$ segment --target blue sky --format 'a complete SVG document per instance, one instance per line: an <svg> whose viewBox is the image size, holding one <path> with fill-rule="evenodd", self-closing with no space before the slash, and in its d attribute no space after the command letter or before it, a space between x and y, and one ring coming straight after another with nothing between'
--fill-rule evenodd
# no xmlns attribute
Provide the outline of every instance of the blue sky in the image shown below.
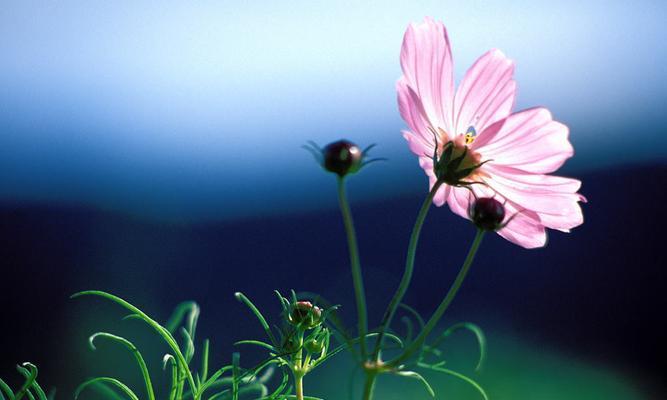
<svg viewBox="0 0 667 400"><path fill-rule="evenodd" d="M378 143L375 155L389 157L388 163L374 165L351 182L355 198L368 201L424 190L426 181L398 132L405 126L397 113L394 84L400 73L398 55L406 24L430 15L445 22L450 34L458 78L477 57L490 48L500 48L517 63L518 109L540 104L549 107L557 118L569 125L577 154L564 171L571 175L624 164L666 162L667 144L664 113L667 102L667 78L663 70L667 60L667 3L656 1L621 2L599 1L516 1L510 5L488 1L276 2L4 1L0 7L0 202L52 202L83 205L153 217L190 221L316 209L334 205L332 177L324 175L299 146L309 139L322 143L345 137L361 144Z"/></svg>

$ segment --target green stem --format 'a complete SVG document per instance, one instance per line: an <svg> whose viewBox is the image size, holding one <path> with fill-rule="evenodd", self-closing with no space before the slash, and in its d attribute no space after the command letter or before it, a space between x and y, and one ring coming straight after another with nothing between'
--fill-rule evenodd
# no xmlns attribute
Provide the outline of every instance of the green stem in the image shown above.
<svg viewBox="0 0 667 400"><path fill-rule="evenodd" d="M304 400L303 383L303 375L299 374L295 374L295 381L296 399L299 400Z"/></svg>
<svg viewBox="0 0 667 400"><path fill-rule="evenodd" d="M380 353L386 331L390 325L394 315L409 286L413 273L416 249L423 224L430 208L430 206L437 191L443 183L442 181L436 181L421 207L411 234L406 260L406 266L401 280L397 289L383 317L379 330L379 335L376 342L373 354L373 360L378 361L380 357Z"/></svg>
<svg viewBox="0 0 667 400"><path fill-rule="evenodd" d="M347 236L350 260L356 301L358 318L358 326L362 359L365 360L367 353L366 345L367 323L367 311L364 285L359 256L356 234L352 217L345 190L345 182L343 177L338 177L338 198Z"/></svg>
<svg viewBox="0 0 667 400"><path fill-rule="evenodd" d="M377 374L375 373L367 373L365 382L364 387L363 400L371 400L373 396L375 384L377 376Z"/></svg>
<svg viewBox="0 0 667 400"><path fill-rule="evenodd" d="M387 363L390 367L396 367L412 356L415 353L420 350L424 342L430 333L435 327L446 310L454 299L462 284L470 268L484 236L485 231L478 228L477 232L466 258L460 270L448 292L438 307L415 340L404 350L402 354L395 359Z"/></svg>

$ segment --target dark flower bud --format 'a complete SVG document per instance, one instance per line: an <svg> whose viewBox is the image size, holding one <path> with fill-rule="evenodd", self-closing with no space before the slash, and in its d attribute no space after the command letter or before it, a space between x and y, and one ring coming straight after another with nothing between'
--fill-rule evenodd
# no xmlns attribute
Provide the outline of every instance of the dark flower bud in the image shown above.
<svg viewBox="0 0 667 400"><path fill-rule="evenodd" d="M346 140L340 140L326 145L323 150L323 165L326 170L337 174L342 177L350 173L354 173L360 169L362 165L363 153L357 145Z"/></svg>
<svg viewBox="0 0 667 400"><path fill-rule="evenodd" d="M291 309L289 314L288 319L291 324L309 329L314 328L322 322L322 310L318 307L307 301L299 301L291 305Z"/></svg>
<svg viewBox="0 0 667 400"><path fill-rule="evenodd" d="M469 211L469 217L478 228L489 231L497 231L505 226L503 222L505 218L505 207L496 199L487 197L476 199Z"/></svg>
<svg viewBox="0 0 667 400"><path fill-rule="evenodd" d="M298 351L299 349L299 345L298 341L294 335L291 335L284 337L282 341L282 346L281 350L287 353L293 353Z"/></svg>

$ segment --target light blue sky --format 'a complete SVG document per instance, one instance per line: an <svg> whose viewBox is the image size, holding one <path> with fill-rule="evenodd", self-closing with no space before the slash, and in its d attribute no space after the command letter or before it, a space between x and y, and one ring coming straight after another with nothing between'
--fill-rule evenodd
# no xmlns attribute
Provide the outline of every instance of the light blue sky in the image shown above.
<svg viewBox="0 0 667 400"><path fill-rule="evenodd" d="M405 126L397 113L394 84L400 73L398 55L406 24L430 15L445 22L450 34L458 78L481 53L496 46L516 61L519 87L518 109L540 104L549 107L558 119L570 125L577 154L567 167L569 175L626 163L663 162L667 159L666 117L667 3L658 1L519 1L513 2L409 1L347 2L313 1L271 2L3 1L0 7L0 202L56 201L179 220L252 215L333 205L332 178L323 175L299 145L310 139L323 143L343 136L363 144L379 143L375 154L391 158L388 163L370 168L352 182L357 198L370 200L423 190L426 182L398 132Z"/></svg>

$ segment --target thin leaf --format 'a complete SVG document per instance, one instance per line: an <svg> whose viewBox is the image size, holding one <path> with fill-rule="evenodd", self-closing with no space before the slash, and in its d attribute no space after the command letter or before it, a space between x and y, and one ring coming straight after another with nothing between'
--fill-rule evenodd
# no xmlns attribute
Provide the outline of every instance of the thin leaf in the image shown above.
<svg viewBox="0 0 667 400"><path fill-rule="evenodd" d="M173 351L175 357L178 361L192 390L195 392L197 388L195 384L193 376L188 367L188 365L176 341L168 330L147 315L135 306L117 296L101 291L90 290L92 291L84 291L73 294L70 298L77 298L83 296L89 295L102 297L112 301L118 304L137 315L156 331L165 341Z"/></svg>
<svg viewBox="0 0 667 400"><path fill-rule="evenodd" d="M195 349L194 343L189 331L186 328L182 327L180 331L182 335L185 340L185 349L184 356L186 361L189 365L194 355Z"/></svg>
<svg viewBox="0 0 667 400"><path fill-rule="evenodd" d="M207 381L203 382L199 389L199 396L202 396L206 390L210 388L215 386L218 382L218 378L223 374L233 368L232 366L224 366L215 372ZM231 381L227 382L231 384Z"/></svg>
<svg viewBox="0 0 667 400"><path fill-rule="evenodd" d="M105 338L120 344L127 348L135 358L143 378L149 400L156 400L147 366L141 354L133 343L122 337L104 332L98 332L90 336L89 343L92 349L95 350L96 348L94 344L95 339L99 337Z"/></svg>
<svg viewBox="0 0 667 400"><path fill-rule="evenodd" d="M262 398L267 396L268 390L264 384L258 383L245 386L239 389L239 394L243 394L255 391L259 393ZM223 391L218 393L217 393L212 396L207 399L209 400L221 400L229 397L233 393L230 393L230 388Z"/></svg>
<svg viewBox="0 0 667 400"><path fill-rule="evenodd" d="M209 339L205 339L203 343L202 360L202 379L201 377L202 382L206 381L208 377L208 370L209 366L208 362L209 358L209 343L210 345Z"/></svg>
<svg viewBox="0 0 667 400"><path fill-rule="evenodd" d="M13 390L9 387L9 385L5 383L1 378L0 380L0 389L2 389L2 391L0 391L0 396L1 394L1 392L4 391L9 399L10 400L15 400L14 394Z"/></svg>
<svg viewBox="0 0 667 400"><path fill-rule="evenodd" d="M193 301L186 301L178 304L167 321L165 327L170 333L174 334L185 318L188 316L188 320L190 320L190 315L195 315L194 321L195 323L200 311L200 309L197 303ZM190 329L190 321L188 321L188 330L191 334L192 332Z"/></svg>
<svg viewBox="0 0 667 400"><path fill-rule="evenodd" d="M271 342L274 346L278 346L280 344L276 340L265 318L253 303L241 292L236 292L235 296L238 300L244 303L253 313L259 321L265 331Z"/></svg>
<svg viewBox="0 0 667 400"><path fill-rule="evenodd" d="M393 374L397 375L410 378L415 379L421 382L432 397L435 397L435 393L434 391L428 382L423 376L416 372L412 371L398 371Z"/></svg>
<svg viewBox="0 0 667 400"><path fill-rule="evenodd" d="M77 400L82 390L93 384L101 383L102 382L111 384L116 386L132 400L139 400L135 393L127 386L125 384L114 378L106 377L98 377L89 380L83 383L76 388L74 396Z"/></svg>
<svg viewBox="0 0 667 400"><path fill-rule="evenodd" d="M232 367L233 365L232 372L233 376L232 391L232 400L238 400L238 394L239 396L238 389L239 389L238 384L238 379L240 364L240 354L236 351L232 356Z"/></svg>
<svg viewBox="0 0 667 400"><path fill-rule="evenodd" d="M475 335L478 344L479 352L479 356L475 371L480 372L486 360L486 338L482 329L476 324L468 322L462 322L454 325L444 331L442 335L437 338L431 346L436 347L440 345L443 341L455 332L459 330L467 330L471 332Z"/></svg>
<svg viewBox="0 0 667 400"><path fill-rule="evenodd" d="M267 343L261 341L255 340L242 340L234 343L234 345L238 345L247 344L256 345L267 349L274 352L277 352L277 349L273 346Z"/></svg>
<svg viewBox="0 0 667 400"><path fill-rule="evenodd" d="M165 370L170 361L172 365L172 381L170 390L169 395L169 400L175 400L178 389L179 381L179 376L178 378L179 371L177 362L175 358L170 354L166 354L163 358L163 370Z"/></svg>
<svg viewBox="0 0 667 400"><path fill-rule="evenodd" d="M425 368L434 371L439 372L456 377L466 382L475 388L481 395L485 400L489 400L488 396L482 387L477 382L470 378L462 374L452 370L440 367L437 367L421 363L416 364L421 368Z"/></svg>
<svg viewBox="0 0 667 400"><path fill-rule="evenodd" d="M415 309L404 303L399 303L399 308L402 308L409 312L415 319L418 323L420 327L420 330L422 330L425 324L425 322L421 316Z"/></svg>
<svg viewBox="0 0 667 400"><path fill-rule="evenodd" d="M35 378L32 384L32 388L36 393L39 400L47 400L47 396ZM21 366L17 367L18 371L26 378L31 372L25 367L30 366L33 366L37 371L37 367L32 364L28 362L24 362Z"/></svg>
<svg viewBox="0 0 667 400"><path fill-rule="evenodd" d="M29 367L27 369L17 365L17 370L24 375L26 379L24 383L14 397L15 400L19 400L23 398L24 394L30 397L29 389L35 381L38 374L38 370L36 366L27 362L22 365Z"/></svg>

